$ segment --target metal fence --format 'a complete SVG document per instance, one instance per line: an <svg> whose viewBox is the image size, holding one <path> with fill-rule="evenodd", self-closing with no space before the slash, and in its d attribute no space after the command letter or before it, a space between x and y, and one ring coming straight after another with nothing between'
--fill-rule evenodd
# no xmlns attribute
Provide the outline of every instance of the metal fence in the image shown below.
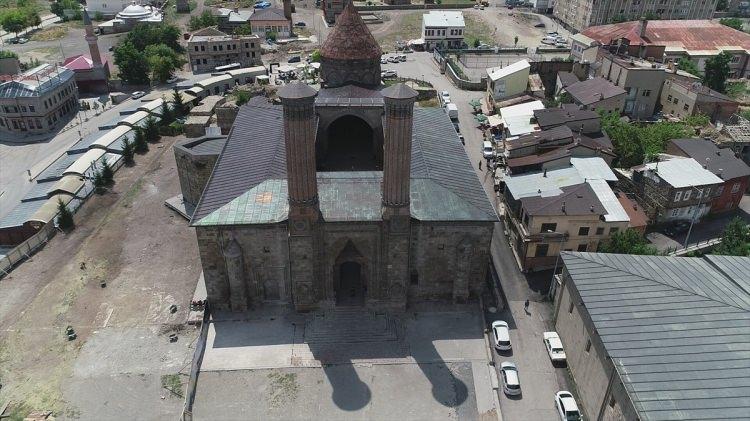
<svg viewBox="0 0 750 421"><path fill-rule="evenodd" d="M54 219L43 226L38 232L28 239L14 248L6 255L0 259L0 279L8 274L12 268L32 255L42 246L48 242L55 234L57 230L55 226Z"/></svg>

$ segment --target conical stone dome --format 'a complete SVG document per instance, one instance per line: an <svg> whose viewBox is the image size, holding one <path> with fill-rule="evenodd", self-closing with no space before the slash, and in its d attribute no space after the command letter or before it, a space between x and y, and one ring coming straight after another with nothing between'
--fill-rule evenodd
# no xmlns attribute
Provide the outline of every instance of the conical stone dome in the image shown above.
<svg viewBox="0 0 750 421"><path fill-rule="evenodd" d="M321 48L321 73L326 87L336 87L348 84L355 84L374 87L380 84L380 59L382 51L350 0L336 20L336 24Z"/></svg>

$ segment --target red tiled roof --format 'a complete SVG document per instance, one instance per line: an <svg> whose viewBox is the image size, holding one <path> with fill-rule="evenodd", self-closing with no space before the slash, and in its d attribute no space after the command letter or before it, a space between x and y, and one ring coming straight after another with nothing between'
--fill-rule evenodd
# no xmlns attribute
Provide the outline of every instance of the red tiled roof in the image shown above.
<svg viewBox="0 0 750 421"><path fill-rule="evenodd" d="M645 37L640 38L641 21L635 21L604 25L587 28L581 33L603 44L622 38L627 38L631 44L640 45L656 45L670 47L682 48L693 51L702 50L715 50L725 47L739 47L750 51L750 35L721 24L717 21L703 20L653 20L647 22Z"/></svg>
<svg viewBox="0 0 750 421"><path fill-rule="evenodd" d="M340 60L358 60L379 59L382 54L382 50L353 5L350 0L336 20L335 26L328 36L321 49L321 54L324 58Z"/></svg>
<svg viewBox="0 0 750 421"><path fill-rule="evenodd" d="M72 56L65 59L62 66L74 71L86 70L90 70L94 68L93 62L91 58L86 55L80 54L78 55Z"/></svg>

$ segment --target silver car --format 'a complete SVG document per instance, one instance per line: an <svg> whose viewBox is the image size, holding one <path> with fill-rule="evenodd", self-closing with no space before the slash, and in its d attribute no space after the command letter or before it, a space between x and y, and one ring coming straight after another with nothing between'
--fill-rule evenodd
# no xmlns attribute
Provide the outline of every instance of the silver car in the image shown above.
<svg viewBox="0 0 750 421"><path fill-rule="evenodd" d="M518 374L518 370L515 364L508 362L501 362L501 375L503 383L503 390L506 395L515 396L520 395L521 393L520 379Z"/></svg>

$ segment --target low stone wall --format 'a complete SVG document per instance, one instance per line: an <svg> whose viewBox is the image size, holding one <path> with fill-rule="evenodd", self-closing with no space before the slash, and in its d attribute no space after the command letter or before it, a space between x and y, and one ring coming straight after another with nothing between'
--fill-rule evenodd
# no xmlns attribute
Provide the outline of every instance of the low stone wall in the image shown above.
<svg viewBox="0 0 750 421"><path fill-rule="evenodd" d="M434 9L438 10L443 9L462 9L473 8L474 3L462 3L458 4L414 4L392 5L355 6L357 11L372 11L395 10L415 10Z"/></svg>

